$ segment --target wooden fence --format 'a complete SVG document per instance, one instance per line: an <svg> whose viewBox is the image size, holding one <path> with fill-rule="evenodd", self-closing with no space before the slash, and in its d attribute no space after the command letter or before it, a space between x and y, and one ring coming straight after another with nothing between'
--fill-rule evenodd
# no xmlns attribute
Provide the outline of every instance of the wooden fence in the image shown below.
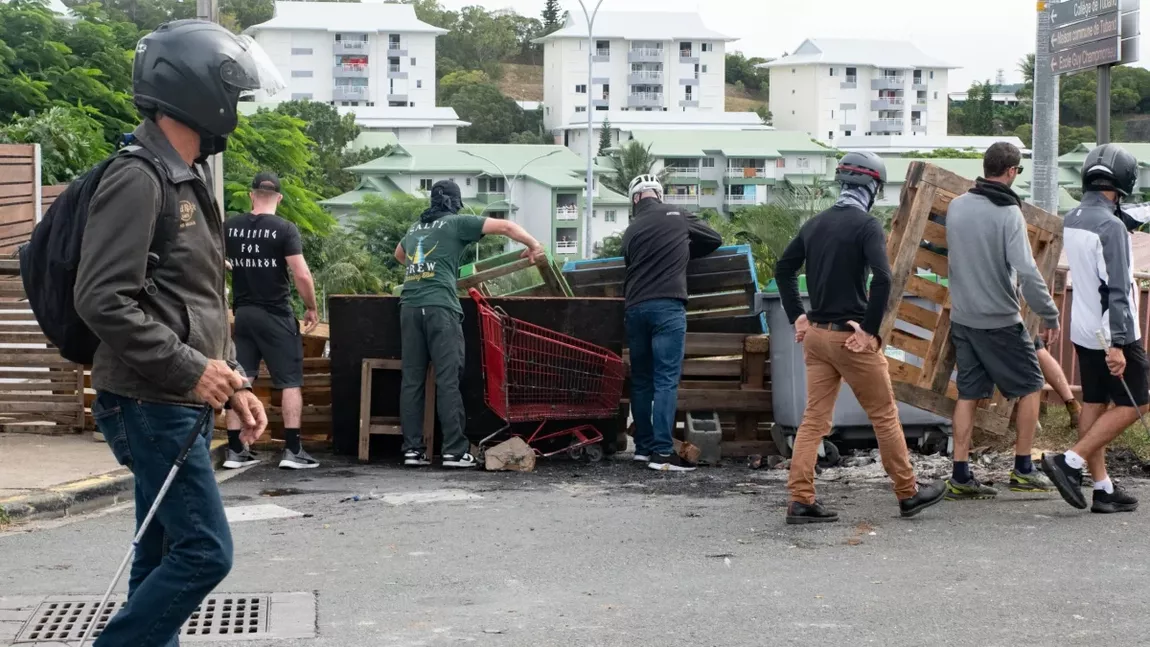
<svg viewBox="0 0 1150 647"><path fill-rule="evenodd" d="M40 202L38 147L31 145L5 145L0 145L0 256L10 255L23 243L29 239L33 227L38 218L37 210Z"/></svg>

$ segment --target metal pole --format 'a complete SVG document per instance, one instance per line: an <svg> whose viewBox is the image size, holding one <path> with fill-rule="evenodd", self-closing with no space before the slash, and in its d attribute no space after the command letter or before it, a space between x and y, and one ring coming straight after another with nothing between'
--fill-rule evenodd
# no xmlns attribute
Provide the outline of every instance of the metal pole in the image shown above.
<svg viewBox="0 0 1150 647"><path fill-rule="evenodd" d="M1097 133L1096 138L1097 144L1101 145L1110 143L1111 83L1111 65L1097 67Z"/></svg>
<svg viewBox="0 0 1150 647"><path fill-rule="evenodd" d="M594 162L593 145L593 95L592 91L594 43L593 28L594 22L603 0L599 0L590 14L583 0L578 0L582 9L587 23L587 59L588 67L587 88L587 106L586 110L587 124L587 160L585 212L583 237L583 258L590 258L590 242L594 200L593 191L594 180L593 175Z"/></svg>
<svg viewBox="0 0 1150 647"><path fill-rule="evenodd" d="M1032 199L1037 206L1051 213L1058 213L1058 194L1057 171L1059 116L1058 110L1059 78L1052 72L1051 35L1053 29L1051 21L1051 2L1038 2L1034 75L1032 150L1033 171L1032 184Z"/></svg>
<svg viewBox="0 0 1150 647"><path fill-rule="evenodd" d="M505 181L505 199L496 201L490 204L486 205L479 215L485 212L494 204L498 204L504 201L508 206L509 216L514 216L515 208L513 200L513 193L515 185L525 169L532 163L539 160L560 153L560 149L554 149L544 154L528 160L518 170L513 178L509 181L507 175L498 164L486 157L465 150L460 151L467 155L484 161L492 165L498 171ZM476 260L478 263L478 247L477 245Z"/></svg>
<svg viewBox="0 0 1150 647"><path fill-rule="evenodd" d="M226 218L226 208L224 200L224 174L223 157L222 153L211 156L207 163L212 176L212 190L220 209L221 217ZM219 24L219 7L218 0L196 0L197 6L197 18Z"/></svg>

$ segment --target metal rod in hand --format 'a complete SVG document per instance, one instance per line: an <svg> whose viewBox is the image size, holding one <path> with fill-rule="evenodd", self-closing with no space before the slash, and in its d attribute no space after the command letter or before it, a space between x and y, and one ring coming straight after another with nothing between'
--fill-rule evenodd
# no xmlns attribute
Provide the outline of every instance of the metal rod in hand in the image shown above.
<svg viewBox="0 0 1150 647"><path fill-rule="evenodd" d="M1138 405L1127 383L1122 375L1116 376L1118 377L1131 403L1138 413L1139 419L1148 437L1150 437L1150 429L1145 420L1141 409ZM1097 329L1096 337L1105 350L1109 346L1102 331Z"/></svg>
<svg viewBox="0 0 1150 647"><path fill-rule="evenodd" d="M213 410L209 407L205 407L197 419L191 431L186 439L176 460L169 472L152 505L137 532L127 553L121 562L113 579L91 618L77 647L83 647L100 619L101 614L146 531L181 467L185 462L197 438L208 421L209 415Z"/></svg>

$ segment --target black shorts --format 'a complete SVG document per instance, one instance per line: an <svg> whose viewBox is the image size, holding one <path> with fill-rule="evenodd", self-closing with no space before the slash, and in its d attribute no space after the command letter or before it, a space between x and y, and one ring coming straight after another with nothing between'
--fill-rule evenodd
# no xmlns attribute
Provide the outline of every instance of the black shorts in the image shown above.
<svg viewBox="0 0 1150 647"><path fill-rule="evenodd" d="M1041 350L1045 348L1045 345L1041 337L1036 336L1033 341L1035 351Z"/></svg>
<svg viewBox="0 0 1150 647"><path fill-rule="evenodd" d="M992 397L995 386L1007 399L1016 399L1043 390L1044 380L1033 343L1022 323L995 329L976 329L951 322L951 338L956 350L957 386L960 398L966 400L980 400Z"/></svg>
<svg viewBox="0 0 1150 647"><path fill-rule="evenodd" d="M294 317L271 313L258 306L244 306L235 311L235 341L237 360L251 379L257 377L261 360L266 363L274 389L283 389L301 387L303 382L303 349L299 322Z"/></svg>
<svg viewBox="0 0 1150 647"><path fill-rule="evenodd" d="M1144 406L1150 402L1150 382L1147 377L1150 372L1150 363L1140 341L1122 347L1127 363L1123 377L1134 398L1132 402L1119 378L1112 376L1106 363L1106 351L1085 348L1075 344L1075 349L1079 362L1082 387L1082 403L1105 404L1112 402L1118 406Z"/></svg>

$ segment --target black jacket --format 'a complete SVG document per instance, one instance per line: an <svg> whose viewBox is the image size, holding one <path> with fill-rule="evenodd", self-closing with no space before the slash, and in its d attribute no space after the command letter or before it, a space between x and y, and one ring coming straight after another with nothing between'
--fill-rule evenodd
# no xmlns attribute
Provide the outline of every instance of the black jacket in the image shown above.
<svg viewBox="0 0 1150 647"><path fill-rule="evenodd" d="M654 299L677 299L686 302L688 297L686 272L688 260L705 256L715 251L722 243L721 236L694 215L678 207L664 204L653 198L645 198L635 206L633 217L623 236L623 252L626 268L624 289L626 308Z"/></svg>

